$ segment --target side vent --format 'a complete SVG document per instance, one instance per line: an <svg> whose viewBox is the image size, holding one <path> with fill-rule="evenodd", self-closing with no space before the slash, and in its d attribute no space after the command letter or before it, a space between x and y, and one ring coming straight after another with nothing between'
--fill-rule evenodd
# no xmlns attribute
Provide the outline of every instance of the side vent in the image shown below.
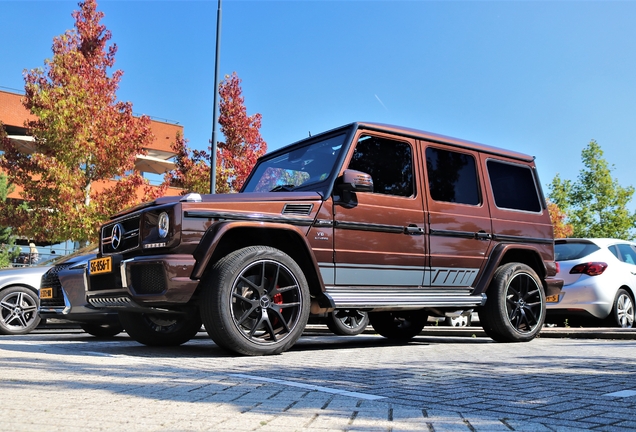
<svg viewBox="0 0 636 432"><path fill-rule="evenodd" d="M311 212L314 204L285 204L285 205L282 211L282 215L293 215L308 216Z"/></svg>

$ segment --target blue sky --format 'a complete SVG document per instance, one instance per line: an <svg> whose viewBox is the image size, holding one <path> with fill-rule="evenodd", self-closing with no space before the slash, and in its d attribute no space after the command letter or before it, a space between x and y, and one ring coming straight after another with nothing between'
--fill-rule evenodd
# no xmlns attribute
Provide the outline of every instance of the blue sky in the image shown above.
<svg viewBox="0 0 636 432"><path fill-rule="evenodd" d="M580 152L592 138L598 141L622 186L635 185L636 135L636 2L628 1L256 1L223 0L220 74L239 73L248 112L263 114L262 135L271 150L313 134L355 121L371 121L406 126L523 152L536 156L542 183L546 186L558 172L562 178L575 179L582 166ZM132 102L135 112L182 123L192 148L206 149L211 133L217 1L129 1L103 0L97 3L118 47L115 67L124 71L117 98ZM21 90L23 86L22 70L43 66L45 57L50 59L52 38L73 27L72 11L78 8L76 1L0 1L0 87Z"/></svg>

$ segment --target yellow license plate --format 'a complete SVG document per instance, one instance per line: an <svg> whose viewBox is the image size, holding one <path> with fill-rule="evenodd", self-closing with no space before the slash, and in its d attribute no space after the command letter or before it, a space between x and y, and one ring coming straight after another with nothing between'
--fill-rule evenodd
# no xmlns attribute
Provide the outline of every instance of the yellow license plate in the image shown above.
<svg viewBox="0 0 636 432"><path fill-rule="evenodd" d="M104 258L94 259L89 262L89 271L91 275L99 274L104 273L108 273L112 271L112 261L111 257L106 257Z"/></svg>
<svg viewBox="0 0 636 432"><path fill-rule="evenodd" d="M41 288L40 291L39 297L42 299L49 299L53 298L53 288Z"/></svg>
<svg viewBox="0 0 636 432"><path fill-rule="evenodd" d="M555 303L559 301L559 296L557 295L553 295L551 296L547 296L546 298L546 302L549 303Z"/></svg>

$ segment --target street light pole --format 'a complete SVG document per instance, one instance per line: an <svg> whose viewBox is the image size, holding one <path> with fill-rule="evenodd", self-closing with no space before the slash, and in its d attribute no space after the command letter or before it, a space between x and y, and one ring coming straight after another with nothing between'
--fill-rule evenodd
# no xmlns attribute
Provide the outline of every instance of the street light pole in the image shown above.
<svg viewBox="0 0 636 432"><path fill-rule="evenodd" d="M218 0L217 22L216 31L216 44L215 63L214 84L213 112L210 165L210 194L216 194L216 175L217 143L216 133L217 125L218 97L219 69L221 26L221 15L222 13L221 0Z"/></svg>

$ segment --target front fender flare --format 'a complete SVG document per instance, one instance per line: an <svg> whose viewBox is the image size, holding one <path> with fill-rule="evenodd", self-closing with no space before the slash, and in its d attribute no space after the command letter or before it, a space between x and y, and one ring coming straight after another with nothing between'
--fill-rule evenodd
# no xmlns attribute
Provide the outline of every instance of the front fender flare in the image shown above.
<svg viewBox="0 0 636 432"><path fill-rule="evenodd" d="M313 270L320 288L320 292L324 292L324 282L320 273L318 264L306 237L300 233L296 227L289 225L277 223L242 221L221 221L212 225L204 234L192 255L196 261L190 277L195 280L200 280L213 257L215 251L225 235L233 229L249 228L285 231L290 232L300 240L304 246L307 257L310 261L309 265L313 266Z"/></svg>

